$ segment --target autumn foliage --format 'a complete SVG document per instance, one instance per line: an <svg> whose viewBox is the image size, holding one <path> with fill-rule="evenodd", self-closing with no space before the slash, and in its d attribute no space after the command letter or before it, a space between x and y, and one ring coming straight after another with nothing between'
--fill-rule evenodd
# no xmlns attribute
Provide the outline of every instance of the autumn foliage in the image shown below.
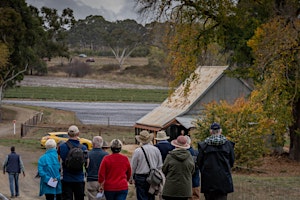
<svg viewBox="0 0 300 200"><path fill-rule="evenodd" d="M205 110L202 116L197 120L196 129L193 133L194 141L202 141L210 135L209 130L210 124L213 122L217 122L221 124L222 130L222 134L235 143L236 166L246 167L250 168L259 164L259 158L262 158L265 154L270 152L270 148L273 144L270 139L272 136L272 126L275 122L268 118L266 113L263 109L262 104L250 100L256 97L254 92L249 100L242 98L237 99L234 104L230 104L225 101L219 103L215 102L205 105Z"/></svg>

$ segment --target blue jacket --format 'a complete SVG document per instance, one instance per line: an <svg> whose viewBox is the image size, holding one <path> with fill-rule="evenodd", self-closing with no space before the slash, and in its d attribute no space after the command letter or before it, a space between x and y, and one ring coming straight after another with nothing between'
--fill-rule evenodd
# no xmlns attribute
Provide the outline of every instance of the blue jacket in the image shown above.
<svg viewBox="0 0 300 200"><path fill-rule="evenodd" d="M71 172L67 169L66 169L63 164L63 178L62 180L66 182L84 182L84 175L83 170L78 172ZM69 148L66 143L64 143L59 146L59 153L60 157L64 163L69 151ZM79 140L70 139L67 141L69 141L75 146L79 146L80 144ZM84 145L82 145L82 149L83 151L87 151L87 147Z"/></svg>
<svg viewBox="0 0 300 200"><path fill-rule="evenodd" d="M191 147L187 150L190 151L191 154L194 160L195 164L195 171L193 175L192 176L192 186L193 188L201 186L200 185L200 171L197 165L197 164L196 160L197 162L198 151L194 149L192 148L194 147Z"/></svg>
<svg viewBox="0 0 300 200"><path fill-rule="evenodd" d="M89 164L87 170L87 181L98 181L98 173L99 167L104 157L104 156L108 155L108 153L104 151L100 148L93 148L89 153L88 151Z"/></svg>
<svg viewBox="0 0 300 200"><path fill-rule="evenodd" d="M45 154L40 157L38 161L38 172L40 177L40 191L39 195L41 196L44 194L60 194L62 193L62 189L60 177L60 163L58 160L58 155L56 149L48 149L45 153ZM47 184L49 180L51 177L57 179L58 183L56 188L52 187Z"/></svg>
<svg viewBox="0 0 300 200"><path fill-rule="evenodd" d="M162 158L163 163L166 157L169 152L170 151L171 151L175 148L171 143L166 140L161 140L163 141L160 141L156 144L154 145L160 150L162 157Z"/></svg>

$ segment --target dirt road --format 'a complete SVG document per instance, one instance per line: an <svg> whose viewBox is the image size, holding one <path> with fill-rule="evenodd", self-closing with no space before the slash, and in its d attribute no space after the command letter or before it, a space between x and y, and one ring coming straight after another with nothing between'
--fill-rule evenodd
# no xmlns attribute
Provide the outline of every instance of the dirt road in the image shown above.
<svg viewBox="0 0 300 200"><path fill-rule="evenodd" d="M36 171L36 164L39 157L42 153L37 152L33 154L34 153L26 151L20 150L16 145L16 152L20 154L25 166L26 176L20 175L19 179L20 189L20 199L25 200L45 199L38 196L39 186L39 179L34 178ZM16 106L2 105L6 108L12 110L16 113L16 135L13 136L20 139L20 129L21 123L23 123L34 115L37 112L29 109L14 107ZM10 197L8 175L1 173L0 177L0 193L6 197ZM14 131L13 121L3 121L0 125L0 136L13 135ZM0 149L1 167L6 155L10 153L10 147L0 145Z"/></svg>
<svg viewBox="0 0 300 200"><path fill-rule="evenodd" d="M20 191L20 197L17 199L26 200L38 200L45 199L45 197L38 197L39 191L39 183L40 179L36 178L35 177L37 170L37 162L39 158L45 151L40 151L32 152L20 149L16 145L16 152L21 155L21 157L24 163L25 168L26 176L20 175L19 179ZM12 137L20 138L20 125L33 116L37 112L32 110L8 105L4 105L3 107L13 110L16 114L16 132L17 134ZM8 175L3 173L0 176L0 199L2 199L1 196L10 197L9 183L8 179ZM0 140L1 136L5 136L11 134L13 135L13 130L14 130L12 121L3 121L0 125ZM1 168L3 162L5 158L10 152L10 147L0 145L0 160ZM133 152L137 145L124 145L123 148L129 152Z"/></svg>

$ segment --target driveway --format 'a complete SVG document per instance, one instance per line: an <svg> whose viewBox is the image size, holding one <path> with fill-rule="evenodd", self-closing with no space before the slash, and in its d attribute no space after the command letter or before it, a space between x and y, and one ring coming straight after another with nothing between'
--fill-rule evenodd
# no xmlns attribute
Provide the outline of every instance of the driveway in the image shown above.
<svg viewBox="0 0 300 200"><path fill-rule="evenodd" d="M135 122L159 105L160 104L132 103L124 103L94 102L64 102L42 101L33 101L11 100L3 100L3 103L8 104L19 104L37 106L54 108L64 110L71 111L75 112L78 119L84 124L97 124L104 125L127 126L134 126Z"/></svg>

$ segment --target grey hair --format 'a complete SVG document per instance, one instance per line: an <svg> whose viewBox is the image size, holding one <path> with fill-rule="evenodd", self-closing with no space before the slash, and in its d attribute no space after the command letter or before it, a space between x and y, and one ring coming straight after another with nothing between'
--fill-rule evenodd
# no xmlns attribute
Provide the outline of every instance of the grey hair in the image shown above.
<svg viewBox="0 0 300 200"><path fill-rule="evenodd" d="M94 137L93 138L93 142L92 140L93 144L93 147L96 148L102 148L103 144L103 138L100 136L96 136Z"/></svg>

